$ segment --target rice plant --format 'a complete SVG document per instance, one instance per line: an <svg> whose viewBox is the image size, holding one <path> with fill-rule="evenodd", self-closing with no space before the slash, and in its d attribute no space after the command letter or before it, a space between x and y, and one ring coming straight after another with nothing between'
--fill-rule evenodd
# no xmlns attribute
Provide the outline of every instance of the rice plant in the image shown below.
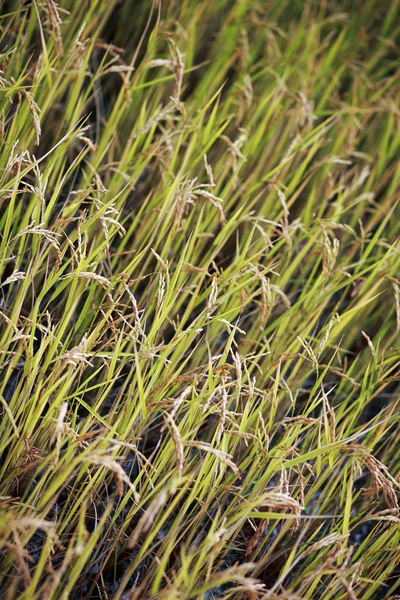
<svg viewBox="0 0 400 600"><path fill-rule="evenodd" d="M400 364L400 87L399 82L400 0L200 0L59 0L2 0L0 22L0 598L6 600L343 600L400 598L399 418Z"/></svg>

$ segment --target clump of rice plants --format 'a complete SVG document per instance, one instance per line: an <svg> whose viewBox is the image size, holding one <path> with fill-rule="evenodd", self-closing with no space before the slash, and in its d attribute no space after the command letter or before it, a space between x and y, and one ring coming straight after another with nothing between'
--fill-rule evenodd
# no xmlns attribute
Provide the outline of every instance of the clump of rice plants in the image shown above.
<svg viewBox="0 0 400 600"><path fill-rule="evenodd" d="M2 2L0 24L0 598L6 600L279 600L389 599L399 596L399 558L400 224L399 1L305 0L153 0L110 2L106 0L11 0Z"/></svg>

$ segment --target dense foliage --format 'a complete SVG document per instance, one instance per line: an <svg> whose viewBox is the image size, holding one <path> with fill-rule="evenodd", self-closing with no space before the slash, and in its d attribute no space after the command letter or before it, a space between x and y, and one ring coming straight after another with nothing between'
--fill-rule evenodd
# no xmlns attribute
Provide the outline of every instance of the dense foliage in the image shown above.
<svg viewBox="0 0 400 600"><path fill-rule="evenodd" d="M0 43L0 599L61 600L362 599L399 597L399 503L400 251L400 143L399 80L400 4L399 0L165 0L161 2L92 0L11 0L1 4Z"/></svg>

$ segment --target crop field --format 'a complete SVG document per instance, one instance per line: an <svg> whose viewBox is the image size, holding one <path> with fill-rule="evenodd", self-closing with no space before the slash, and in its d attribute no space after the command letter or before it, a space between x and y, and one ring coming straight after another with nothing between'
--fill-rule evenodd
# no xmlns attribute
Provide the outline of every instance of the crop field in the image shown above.
<svg viewBox="0 0 400 600"><path fill-rule="evenodd" d="M0 7L0 600L399 600L400 596L400 0L58 0L2 0Z"/></svg>

